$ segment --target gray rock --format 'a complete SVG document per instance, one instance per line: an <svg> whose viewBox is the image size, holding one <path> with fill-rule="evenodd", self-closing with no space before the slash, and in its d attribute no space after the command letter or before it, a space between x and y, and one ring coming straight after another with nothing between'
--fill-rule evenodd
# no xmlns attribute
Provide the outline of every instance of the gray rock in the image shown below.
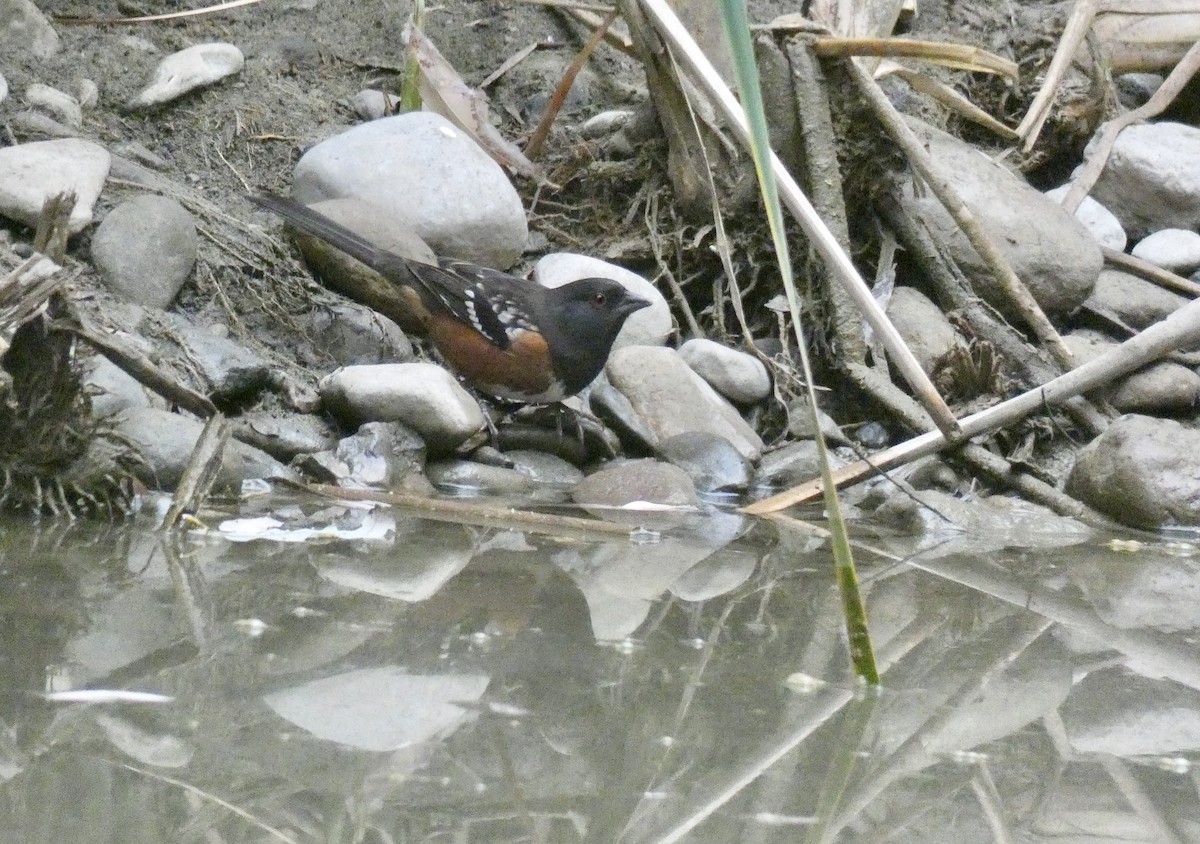
<svg viewBox="0 0 1200 844"><path fill-rule="evenodd" d="M159 63L148 86L126 104L129 109L143 109L168 103L195 89L208 86L242 70L245 58L235 45L219 42L213 42L193 46L167 56Z"/></svg>
<svg viewBox="0 0 1200 844"><path fill-rule="evenodd" d="M180 343L190 369L198 374L203 384L202 389L218 404L245 401L270 384L271 376L270 367L263 359L240 343L214 332L213 328L199 325L181 314L165 313L160 315L170 329L172 339Z"/></svg>
<svg viewBox="0 0 1200 844"><path fill-rule="evenodd" d="M627 444L631 443L652 451L658 438L625 396L608 382L607 376L602 374L593 384L587 395L588 408L616 432L620 440Z"/></svg>
<svg viewBox="0 0 1200 844"><path fill-rule="evenodd" d="M309 471L320 465L324 472L313 472L319 477L342 486L360 488L367 487L416 492L428 487L422 475L425 464L425 444L416 432L399 423L391 422L372 422L362 425L354 435L341 439L333 449L312 455L313 460L304 460L301 465Z"/></svg>
<svg viewBox="0 0 1200 844"><path fill-rule="evenodd" d="M395 114L399 103L399 97L376 89L364 89L356 94L353 101L355 112L365 120L373 120Z"/></svg>
<svg viewBox="0 0 1200 844"><path fill-rule="evenodd" d="M792 487L811 480L820 476L817 446L814 440L805 440L785 445L763 454L754 477L755 485L765 487ZM830 457L831 467L836 469L846 464L844 460L831 453Z"/></svg>
<svg viewBox="0 0 1200 844"><path fill-rule="evenodd" d="M10 61L22 56L42 60L49 58L60 50L60 41L56 31L31 0L0 0L0 54Z"/></svg>
<svg viewBox="0 0 1200 844"><path fill-rule="evenodd" d="M1112 754L1120 758L1167 755L1193 750L1200 745L1200 693L1172 680L1148 678L1121 666L1092 672L1074 687L1060 713L1074 752Z"/></svg>
<svg viewBox="0 0 1200 844"><path fill-rule="evenodd" d="M1200 402L1200 375L1185 366L1174 362L1162 361L1148 366L1122 379L1108 395L1109 401L1115 409L1124 413L1151 413L1160 414L1190 411Z"/></svg>
<svg viewBox="0 0 1200 844"><path fill-rule="evenodd" d="M708 432L693 431L680 434L666 439L659 444L658 452L661 457L686 472L699 492L724 492L745 490L749 484L751 473L750 463L724 438Z"/></svg>
<svg viewBox="0 0 1200 844"><path fill-rule="evenodd" d="M685 342L679 349L680 355L687 364L716 390L731 401L741 404L754 404L771 396L771 379L766 367L759 358L751 354L733 349L711 340L697 338Z"/></svg>
<svg viewBox="0 0 1200 844"><path fill-rule="evenodd" d="M122 203L110 212L97 228L91 246L93 260L109 288L121 296L150 308L164 309L170 305L189 276L197 258L199 243L195 222L190 213L175 199L154 195L143 195Z"/></svg>
<svg viewBox="0 0 1200 844"><path fill-rule="evenodd" d="M338 431L327 421L314 415L261 410L255 410L240 415L231 420L234 427L234 436L240 441L260 449L282 461L289 461L298 455L312 453L334 448L338 440Z"/></svg>
<svg viewBox="0 0 1200 844"><path fill-rule="evenodd" d="M647 459L625 461L600 470L583 479L572 492L573 499L580 505L602 518L626 524L665 529L681 523L686 517L687 512L699 506L699 502L692 480L681 468L665 463ZM628 507L639 502L666 508L679 508L675 512Z"/></svg>
<svg viewBox="0 0 1200 844"><path fill-rule="evenodd" d="M378 205L404 221L440 254L504 269L519 259L529 234L522 201L502 169L467 136L447 120L430 112L413 112L363 124L312 147L297 164L294 174L294 197L305 203L352 196Z"/></svg>
<svg viewBox="0 0 1200 844"><path fill-rule="evenodd" d="M426 469L426 473L430 481L439 488L459 492L486 492L496 494L528 493L534 489L534 481L529 475L515 469L493 466L466 460L450 460L430 463Z"/></svg>
<svg viewBox="0 0 1200 844"><path fill-rule="evenodd" d="M1126 525L1154 528L1171 524L1200 525L1200 431L1186 428L1175 421L1127 414L1115 421L1079 454L1067 480L1066 492Z"/></svg>
<svg viewBox="0 0 1200 844"><path fill-rule="evenodd" d="M1113 269L1105 269L1100 275L1090 297L1085 304L1101 312L1114 315L1124 323L1135 329L1144 329L1157 322L1184 305L1188 300L1182 296L1136 276Z"/></svg>
<svg viewBox="0 0 1200 844"><path fill-rule="evenodd" d="M1200 129L1179 123L1160 122L1134 125L1125 128L1118 137L1092 195L1116 215L1130 237L1139 238L1155 230L1171 227L1200 228L1200 169L1194 165L1200 158Z"/></svg>
<svg viewBox="0 0 1200 844"><path fill-rule="evenodd" d="M82 110L78 101L69 94L41 83L33 83L26 88L24 99L29 105L47 112L68 126L77 129L82 125Z"/></svg>
<svg viewBox="0 0 1200 844"><path fill-rule="evenodd" d="M96 106L99 101L99 89L97 83L88 78L84 78L79 81L77 88L76 100L82 109L90 109Z"/></svg>
<svg viewBox="0 0 1200 844"><path fill-rule="evenodd" d="M91 395L92 414L96 418L104 418L127 408L156 406L165 409L165 400L145 388L141 383L103 356L97 355L88 364L83 381L84 387Z"/></svg>
<svg viewBox="0 0 1200 844"><path fill-rule="evenodd" d="M584 478L584 474L571 463L555 455L537 451L521 450L504 451L504 456L511 461L515 470L530 477L535 483L564 487L572 487Z"/></svg>
<svg viewBox="0 0 1200 844"><path fill-rule="evenodd" d="M1165 80L1163 76L1153 73L1125 73L1114 79L1119 101L1125 108L1130 110L1135 109L1145 104L1161 86Z"/></svg>
<svg viewBox="0 0 1200 844"><path fill-rule="evenodd" d="M1131 251L1132 255L1160 267L1185 276L1200 266L1200 234L1194 231L1182 229L1167 228L1158 230L1146 236L1135 245Z"/></svg>
<svg viewBox="0 0 1200 844"><path fill-rule="evenodd" d="M0 214L30 226L35 226L46 199L63 192L72 191L76 194L76 205L69 218L70 233L77 233L91 223L93 207L105 183L111 163L111 157L103 147L89 141L73 138L63 138L0 148Z"/></svg>
<svg viewBox="0 0 1200 844"><path fill-rule="evenodd" d="M103 356L97 355L84 366L83 387L90 395L92 417L98 419L103 419L130 408L148 408L153 406L158 409L167 410L166 402L150 391L134 378Z"/></svg>
<svg viewBox="0 0 1200 844"><path fill-rule="evenodd" d="M898 286L894 290L887 305L886 313L927 374L932 374L936 362L955 348L965 347L964 341L936 304L921 292L912 287Z"/></svg>
<svg viewBox="0 0 1200 844"><path fill-rule="evenodd" d="M310 338L340 366L401 362L413 360L413 345L398 325L390 319L362 305L351 302L343 302L315 309L310 315Z"/></svg>
<svg viewBox="0 0 1200 844"><path fill-rule="evenodd" d="M1118 410L1126 413L1187 411L1200 402L1200 375L1177 363L1161 361L1149 365L1119 380L1113 385L1097 392L1106 399ZM1093 360L1115 347L1117 342L1098 332L1087 330L1075 330L1064 336L1064 343L1074 356L1077 366Z"/></svg>
<svg viewBox="0 0 1200 844"><path fill-rule="evenodd" d="M1101 250L1088 230L1054 201L1039 193L1006 167L999 165L962 141L922 123L910 120L913 130L926 145L939 172L952 183L967 206L998 245L1019 277L1048 315L1071 313L1086 299L1103 265ZM962 267L981 296L1007 316L1017 317L1000 287L956 223L929 189L916 194L910 179L903 198L910 211L919 217L948 244L952 257Z"/></svg>
<svg viewBox="0 0 1200 844"><path fill-rule="evenodd" d="M0 73L0 104L2 104L7 97L9 89L7 81L4 76Z"/></svg>
<svg viewBox="0 0 1200 844"><path fill-rule="evenodd" d="M595 139L610 135L617 131L633 119L634 113L628 110L607 110L594 115L582 123L578 130L581 137L587 139Z"/></svg>
<svg viewBox="0 0 1200 844"><path fill-rule="evenodd" d="M402 363L344 367L324 378L319 385L322 401L335 415L355 426L366 421L399 421L416 431L435 453L453 449L484 426L484 417L477 402L445 369L431 363Z"/></svg>
<svg viewBox="0 0 1200 844"><path fill-rule="evenodd" d="M1075 212L1074 216L1092 235L1099 245L1123 252L1127 244L1127 236L1120 222L1113 213L1089 195L1084 198ZM1047 197L1057 202L1061 201L1071 187L1069 183L1045 192Z"/></svg>
<svg viewBox="0 0 1200 844"><path fill-rule="evenodd" d="M663 347L629 346L615 351L609 360L606 372L611 384L624 395L655 438L653 446L670 437L691 431L704 431L724 437L747 459L755 460L763 450L762 440L731 404L691 370L675 350Z"/></svg>
<svg viewBox="0 0 1200 844"><path fill-rule="evenodd" d="M128 408L113 417L115 430L133 446L142 459L134 465L134 471L145 484L153 489L172 490L177 486L203 428L203 423L167 411L150 408ZM226 446L214 489L238 492L242 480L267 477L294 477L293 473L264 452L232 440Z"/></svg>
<svg viewBox="0 0 1200 844"><path fill-rule="evenodd" d="M552 253L541 258L534 267L533 280L544 287L555 288L570 282L591 277L608 278L616 281L636 295L651 302L651 306L634 313L627 319L614 344L614 349L632 345L662 345L672 330L673 324L668 303L655 286L635 273L613 264L598 259L571 253Z"/></svg>

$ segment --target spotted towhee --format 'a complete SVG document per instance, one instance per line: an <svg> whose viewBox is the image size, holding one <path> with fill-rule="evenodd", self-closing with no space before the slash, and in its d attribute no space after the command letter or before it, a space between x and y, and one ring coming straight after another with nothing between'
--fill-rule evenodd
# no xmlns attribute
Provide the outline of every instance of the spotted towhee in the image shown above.
<svg viewBox="0 0 1200 844"><path fill-rule="evenodd" d="M629 315L651 304L611 279L589 278L550 288L494 270L461 261L440 259L437 266L412 261L378 247L320 213L294 201L267 194L250 196L253 202L280 215L294 227L327 242L370 267L400 288L405 305L445 361L474 387L502 399L526 403L550 403L577 393L597 376L605 364L617 334Z"/></svg>

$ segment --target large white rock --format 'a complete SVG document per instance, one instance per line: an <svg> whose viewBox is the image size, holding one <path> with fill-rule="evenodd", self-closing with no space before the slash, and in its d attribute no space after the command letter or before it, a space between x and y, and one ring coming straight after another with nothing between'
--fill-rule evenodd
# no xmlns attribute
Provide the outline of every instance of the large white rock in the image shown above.
<svg viewBox="0 0 1200 844"><path fill-rule="evenodd" d="M76 204L69 218L70 233L77 233L91 223L93 207L105 183L111 163L111 157L103 147L89 141L73 138L66 138L0 148L0 214L31 226L35 225L47 198L66 191L75 191Z"/></svg>
<svg viewBox="0 0 1200 844"><path fill-rule="evenodd" d="M1164 228L1200 228L1200 129L1184 124L1164 122L1129 126L1117 138L1105 167L1091 194L1114 213L1132 238L1139 238L1152 231Z"/></svg>
<svg viewBox="0 0 1200 844"><path fill-rule="evenodd" d="M129 108L147 108L167 103L195 89L210 85L228 76L240 72L244 65L243 53L234 45L221 42L212 42L193 46L177 52L163 59L156 69L150 84L128 103Z"/></svg>
<svg viewBox="0 0 1200 844"><path fill-rule="evenodd" d="M411 226L438 254L504 269L516 263L527 242L528 228L522 201L503 170L468 136L440 115L418 112L370 121L324 141L309 149L295 167L293 194L297 200L309 204L335 198L355 198L374 204Z"/></svg>

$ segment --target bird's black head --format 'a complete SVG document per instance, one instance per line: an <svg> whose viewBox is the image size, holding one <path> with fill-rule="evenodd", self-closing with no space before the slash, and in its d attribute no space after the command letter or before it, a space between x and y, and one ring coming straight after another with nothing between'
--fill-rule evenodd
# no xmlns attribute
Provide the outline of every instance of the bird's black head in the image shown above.
<svg viewBox="0 0 1200 844"><path fill-rule="evenodd" d="M628 317L635 312L651 305L649 301L633 294L615 280L599 278L589 278L568 283L548 291L548 312L554 315L552 326L542 326L562 370L558 374L571 394L576 392L592 381L604 366L616 337Z"/></svg>

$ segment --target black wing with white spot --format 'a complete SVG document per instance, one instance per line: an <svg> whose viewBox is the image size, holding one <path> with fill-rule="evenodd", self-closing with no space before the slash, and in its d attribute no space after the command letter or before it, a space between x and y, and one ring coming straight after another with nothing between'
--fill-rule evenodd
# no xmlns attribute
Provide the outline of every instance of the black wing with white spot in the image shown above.
<svg viewBox="0 0 1200 844"><path fill-rule="evenodd" d="M507 274L469 263L442 259L437 267L413 264L410 268L422 286L454 315L469 324L499 347L507 349L513 340L521 331L534 330L535 326L528 314L516 303L508 292L514 285L526 283Z"/></svg>

